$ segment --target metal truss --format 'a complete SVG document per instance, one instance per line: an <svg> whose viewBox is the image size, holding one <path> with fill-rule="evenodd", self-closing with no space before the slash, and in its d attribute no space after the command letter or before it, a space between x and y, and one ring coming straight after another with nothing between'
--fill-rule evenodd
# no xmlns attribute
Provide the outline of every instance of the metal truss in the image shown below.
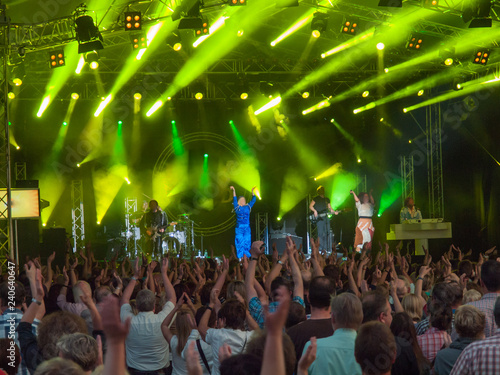
<svg viewBox="0 0 500 375"><path fill-rule="evenodd" d="M26 162L16 162L15 165L15 177L16 181L25 180L26 180L27 176Z"/></svg>
<svg viewBox="0 0 500 375"><path fill-rule="evenodd" d="M464 6L469 2L466 0L440 0L436 6L424 6L422 0L407 0L406 3L411 4L417 6L425 7L430 10L445 14L455 15L461 18L463 11ZM500 4L496 1L491 1L492 5L491 9L490 16L494 21L500 21L499 13L500 11Z"/></svg>
<svg viewBox="0 0 500 375"><path fill-rule="evenodd" d="M440 102L426 107L426 128L427 150L428 183L429 203L430 218L444 218L444 199L443 178L442 155L442 130L441 111Z"/></svg>
<svg viewBox="0 0 500 375"><path fill-rule="evenodd" d="M263 241L265 245L265 253L269 255L269 228L268 213L264 213L260 212L256 214L256 238L254 238L258 241Z"/></svg>
<svg viewBox="0 0 500 375"><path fill-rule="evenodd" d="M413 156L405 157L407 156L402 156L401 159L400 171L401 173L402 195L402 206L404 206L404 202L407 197L411 197L415 199L414 176L414 165Z"/></svg>
<svg viewBox="0 0 500 375"><path fill-rule="evenodd" d="M127 252L130 257L135 257L142 253L142 247L140 233L138 237L136 232L137 227L132 225L130 219L130 215L138 211L138 207L137 198L130 198L126 197L125 200L125 222L127 246Z"/></svg>
<svg viewBox="0 0 500 375"><path fill-rule="evenodd" d="M72 209L72 235L74 243L73 244L73 252L76 253L79 249L83 249L85 245L85 238L84 215L83 190L83 184L82 180L72 180L71 185Z"/></svg>
<svg viewBox="0 0 500 375"><path fill-rule="evenodd" d="M310 194L307 196L306 203L306 209L307 215L306 215L307 237L307 245L306 243L307 249L309 254L311 254L311 248L310 243L311 239L312 239L316 240L318 237L318 233L317 226L312 222L310 212L309 206L313 198Z"/></svg>

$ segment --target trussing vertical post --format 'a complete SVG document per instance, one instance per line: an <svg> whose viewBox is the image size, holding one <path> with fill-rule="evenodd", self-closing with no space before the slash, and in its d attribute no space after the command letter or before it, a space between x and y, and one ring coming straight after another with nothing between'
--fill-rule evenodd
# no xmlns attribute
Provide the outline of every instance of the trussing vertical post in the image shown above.
<svg viewBox="0 0 500 375"><path fill-rule="evenodd" d="M83 194L83 185L82 180L73 180L71 184L72 212L72 236L74 241L73 246L73 252L76 253L78 249L82 249L85 245L84 213Z"/></svg>
<svg viewBox="0 0 500 375"><path fill-rule="evenodd" d="M264 213L260 212L256 214L256 240L259 241L263 241L265 245L265 253L269 255L269 238L268 213Z"/></svg>
<svg viewBox="0 0 500 375"><path fill-rule="evenodd" d="M16 162L15 165L15 177L16 181L25 180L27 179L27 175L26 164L25 162Z"/></svg>
<svg viewBox="0 0 500 375"><path fill-rule="evenodd" d="M411 197L415 199L414 178L414 163L413 156L405 157L407 156L401 156L401 174L402 196L402 206L404 206L404 202L407 197Z"/></svg>
<svg viewBox="0 0 500 375"><path fill-rule="evenodd" d="M444 200L443 177L442 154L442 135L441 108L439 103L426 107L426 129L427 151L428 182L429 204L429 212L431 218L444 218Z"/></svg>

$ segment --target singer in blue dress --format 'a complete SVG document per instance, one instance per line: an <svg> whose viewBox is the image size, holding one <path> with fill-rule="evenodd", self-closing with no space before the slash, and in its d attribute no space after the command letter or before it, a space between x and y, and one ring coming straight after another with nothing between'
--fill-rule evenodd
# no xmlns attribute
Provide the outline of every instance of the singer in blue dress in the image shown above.
<svg viewBox="0 0 500 375"><path fill-rule="evenodd" d="M251 239L250 216L251 209L255 203L256 197L254 193L255 187L252 190L252 200L247 204L244 196L237 198L234 186L230 186L230 188L233 192L233 205L236 216L235 243L237 257L241 258L245 255L250 258Z"/></svg>

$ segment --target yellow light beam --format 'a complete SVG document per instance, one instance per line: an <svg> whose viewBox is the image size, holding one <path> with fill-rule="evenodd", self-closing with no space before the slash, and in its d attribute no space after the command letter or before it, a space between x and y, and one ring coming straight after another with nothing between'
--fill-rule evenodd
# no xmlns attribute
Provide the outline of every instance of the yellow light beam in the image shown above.
<svg viewBox="0 0 500 375"><path fill-rule="evenodd" d="M282 99L281 96L277 96L279 97L273 99L268 103L254 112L254 116L255 114L256 116L280 104Z"/></svg>
<svg viewBox="0 0 500 375"><path fill-rule="evenodd" d="M111 95L110 93L100 104L97 110L95 111L94 116L95 117L99 117L99 116L106 107L111 101L113 97L112 93Z"/></svg>
<svg viewBox="0 0 500 375"><path fill-rule="evenodd" d="M225 20L229 18L228 16L222 16L216 20L210 27L209 29L209 33L210 34L201 36L193 43L193 47L196 48L204 41L207 39L218 30L225 24Z"/></svg>
<svg viewBox="0 0 500 375"><path fill-rule="evenodd" d="M275 46L282 41L306 25L312 20L315 9L311 9L313 10L308 10L303 16L303 17L296 22L292 26L270 43L270 45L274 47Z"/></svg>

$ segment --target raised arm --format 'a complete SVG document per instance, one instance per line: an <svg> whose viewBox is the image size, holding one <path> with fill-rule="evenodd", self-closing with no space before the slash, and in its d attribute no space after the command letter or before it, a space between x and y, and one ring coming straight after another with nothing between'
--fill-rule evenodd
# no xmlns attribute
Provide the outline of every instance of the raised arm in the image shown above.
<svg viewBox="0 0 500 375"><path fill-rule="evenodd" d="M40 269L37 269L33 262L29 261L24 267L28 279L30 284L31 294L32 292L33 299L27 310L22 317L21 322L32 324L35 318L39 317L41 311L45 312L44 301L44 295L45 295L42 284L42 278Z"/></svg>
<svg viewBox="0 0 500 375"><path fill-rule="evenodd" d="M226 280L229 269L229 260L225 258L224 254L223 256L223 260L222 271L218 277L216 282L213 288L215 288L219 290L222 290L222 286L223 287Z"/></svg>
<svg viewBox="0 0 500 375"><path fill-rule="evenodd" d="M88 293L84 292L81 297L82 302L86 305L90 312L94 331L98 331L103 329L103 327L100 313L99 313L90 293Z"/></svg>
<svg viewBox="0 0 500 375"><path fill-rule="evenodd" d="M220 308L220 304L219 297L220 290L213 288L210 294L210 301L202 317L198 326L198 330L203 340L206 340L206 337L208 329L208 323L212 312L215 308L216 315Z"/></svg>
<svg viewBox="0 0 500 375"><path fill-rule="evenodd" d="M311 248L311 256L310 260L313 268L313 277L324 276L324 273L322 268L318 260L319 252L319 239L315 240L311 238L310 242Z"/></svg>
<svg viewBox="0 0 500 375"><path fill-rule="evenodd" d="M359 202L359 199L355 192L352 190L350 190L350 194L352 194L355 201L355 202Z"/></svg>
<svg viewBox="0 0 500 375"><path fill-rule="evenodd" d="M122 295L121 304L128 304L130 303L130 299L134 290L136 285L136 281L139 279L140 275L139 259L138 256L135 260L134 265L134 274L130 280Z"/></svg>
<svg viewBox="0 0 500 375"><path fill-rule="evenodd" d="M180 310L184 302L184 298L190 298L185 294L187 293L183 293L183 294L172 310L166 317L163 321L161 325L161 330L164 337L167 341L170 346L170 344L171 340L174 335L173 334L169 327L175 314Z"/></svg>
<svg viewBox="0 0 500 375"><path fill-rule="evenodd" d="M54 261L55 257L55 252L54 252L48 257L47 262L47 278L44 283L48 293L49 289L50 290L53 280L53 276L52 263Z"/></svg>
<svg viewBox="0 0 500 375"><path fill-rule="evenodd" d="M264 244L261 240L253 242L250 250L251 256L248 267L246 271L245 278L245 282L248 301L255 297L257 297L257 293L254 286L255 272L258 260L263 251L259 248Z"/></svg>
<svg viewBox="0 0 500 375"><path fill-rule="evenodd" d="M314 200L311 200L309 207L310 211L312 211L315 217L317 217L318 213L315 209L314 207L316 203Z"/></svg>
<svg viewBox="0 0 500 375"><path fill-rule="evenodd" d="M289 255L289 261L292 273L292 276L294 284L294 289L293 293L294 297L299 297L304 300L303 286L303 282L301 272L299 267L295 258L295 253L297 250L294 243L292 239L288 236L286 240L287 242L287 251Z"/></svg>
<svg viewBox="0 0 500 375"><path fill-rule="evenodd" d="M275 263L274 264L265 281L265 290L268 295L271 295L271 284L274 279L279 276L283 266L286 262L289 257L287 251L285 251L279 260Z"/></svg>
<svg viewBox="0 0 500 375"><path fill-rule="evenodd" d="M373 193L373 189L370 189L369 196L370 202L373 206L375 203L372 193Z"/></svg>
<svg viewBox="0 0 500 375"><path fill-rule="evenodd" d="M162 261L161 272L164 285L165 295L165 300L172 302L175 306L176 302L176 298L175 291L172 285L168 276L168 265L169 263L168 258L163 258Z"/></svg>

